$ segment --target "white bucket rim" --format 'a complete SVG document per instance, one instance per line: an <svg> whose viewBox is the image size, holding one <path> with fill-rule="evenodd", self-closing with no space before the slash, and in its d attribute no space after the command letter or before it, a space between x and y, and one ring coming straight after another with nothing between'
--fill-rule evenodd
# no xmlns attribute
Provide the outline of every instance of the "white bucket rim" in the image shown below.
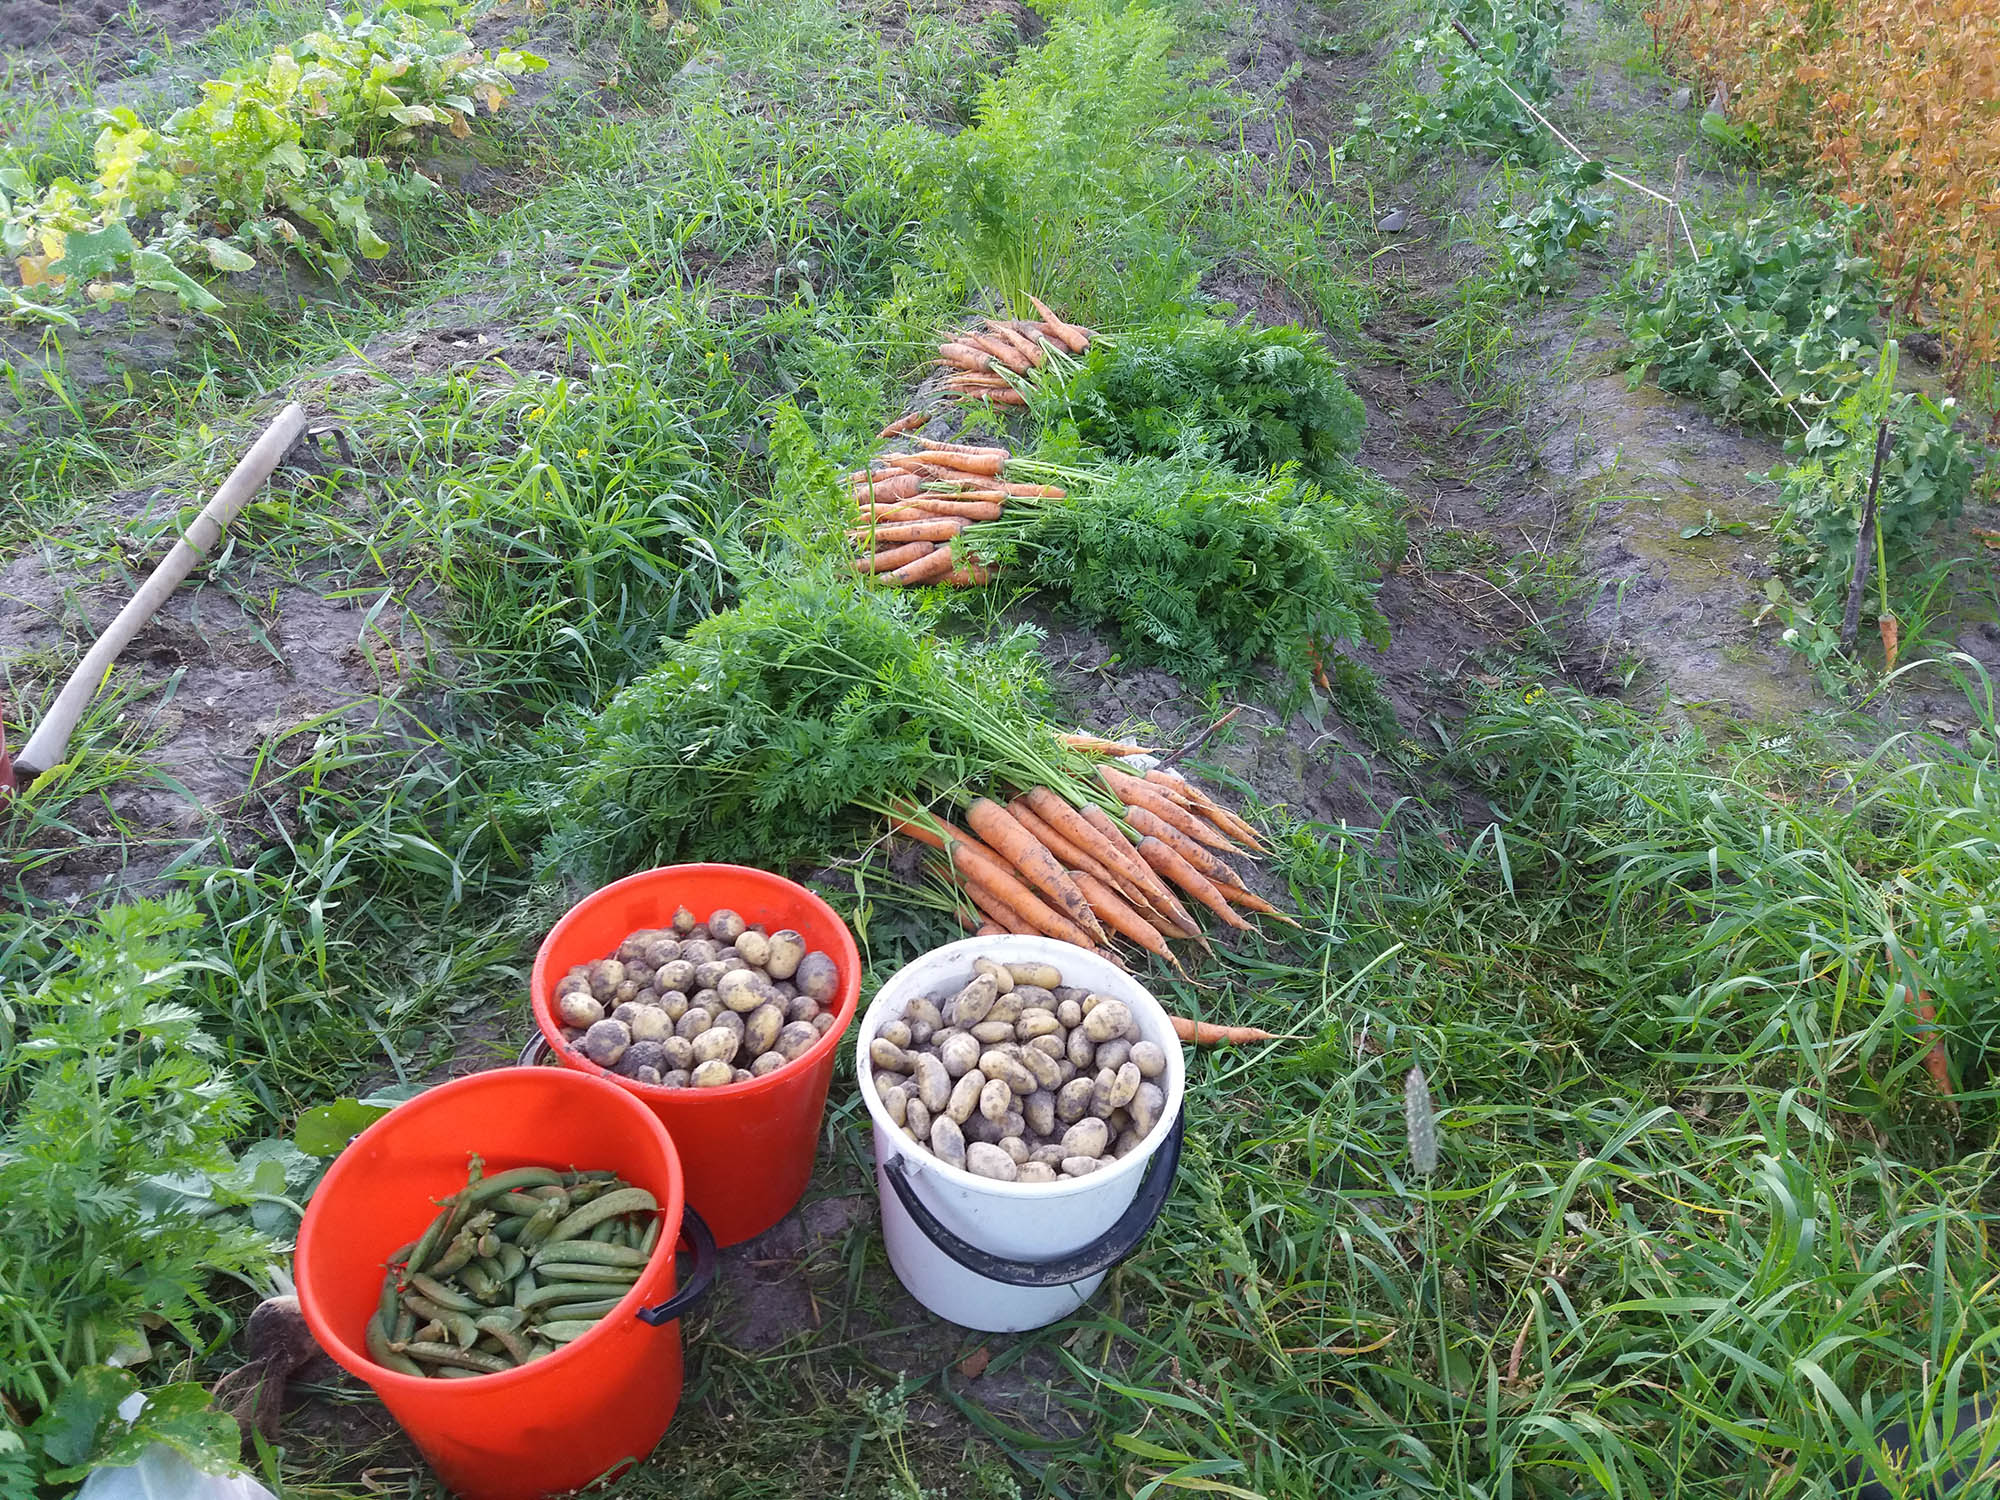
<svg viewBox="0 0 2000 1500"><path fill-rule="evenodd" d="M857 1082L872 1122L907 1160L909 1173L935 1173L942 1180L1000 1198L1017 1197L1037 1202L1102 1190L1109 1184L1145 1171L1185 1106L1185 1059L1164 1006L1135 977L1085 949L1052 938L1011 935L960 939L922 953L880 985L857 1024L856 1055ZM867 1061L868 1046L886 1020L900 1018L901 1011L886 1012L881 996L916 963L948 956L956 961L962 954L968 977L975 957L993 958L1000 962L1046 961L1059 968L1078 961L1107 982L1087 986L1154 1013L1173 1046L1162 1044L1167 1060L1165 1107L1153 1130L1133 1150L1110 1166L1080 1177L1059 1177L1053 1183L1011 1182L979 1175L943 1161L913 1140L889 1117L873 1082L873 1068Z"/></svg>

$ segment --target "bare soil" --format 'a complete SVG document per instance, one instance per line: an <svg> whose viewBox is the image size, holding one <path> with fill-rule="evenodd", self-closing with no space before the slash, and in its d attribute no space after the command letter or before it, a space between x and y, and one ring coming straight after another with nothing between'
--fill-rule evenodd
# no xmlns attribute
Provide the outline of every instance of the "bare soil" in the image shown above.
<svg viewBox="0 0 2000 1500"><path fill-rule="evenodd" d="M0 8L0 57L35 70L57 64L87 64L100 80L120 77L163 46L200 34L242 4L244 0L7 0Z"/></svg>

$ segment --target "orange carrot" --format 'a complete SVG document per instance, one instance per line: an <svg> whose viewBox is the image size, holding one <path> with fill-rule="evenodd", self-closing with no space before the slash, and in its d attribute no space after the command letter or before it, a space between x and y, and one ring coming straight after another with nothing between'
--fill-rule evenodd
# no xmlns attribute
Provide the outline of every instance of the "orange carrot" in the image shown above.
<svg viewBox="0 0 2000 1500"><path fill-rule="evenodd" d="M1059 499L1066 497L1066 491L1060 487L1010 483L1003 486L1006 494L1013 497Z"/></svg>
<svg viewBox="0 0 2000 1500"><path fill-rule="evenodd" d="M1185 972L1159 932L1107 885L1088 872L1076 871L1070 875L1103 923L1164 961L1178 971Z"/></svg>
<svg viewBox="0 0 2000 1500"><path fill-rule="evenodd" d="M886 549L856 561L854 565L856 571L866 574L875 574L891 572L923 557L936 549L936 542L916 541Z"/></svg>
<svg viewBox="0 0 2000 1500"><path fill-rule="evenodd" d="M1127 806L1126 821L1140 834L1159 838L1196 869L1216 883L1240 887L1244 884L1242 877L1223 860L1174 825L1144 806Z"/></svg>
<svg viewBox="0 0 2000 1500"><path fill-rule="evenodd" d="M994 336L968 332L960 336L960 342L988 355L999 364L1003 365L1021 375L1028 375L1034 367L1010 346Z"/></svg>
<svg viewBox="0 0 2000 1500"><path fill-rule="evenodd" d="M1234 843L1216 829L1196 818L1159 788L1112 766L1100 764L1098 773L1122 803L1128 807L1145 807L1195 840L1226 854L1240 852Z"/></svg>
<svg viewBox="0 0 2000 1500"><path fill-rule="evenodd" d="M946 377L946 383L954 388L967 389L971 388L994 387L1008 389L1012 388L1008 381L997 374L958 371Z"/></svg>
<svg viewBox="0 0 2000 1500"><path fill-rule="evenodd" d="M1006 461L1005 454L984 454L953 450L927 449L913 455L916 462L954 468L967 473L990 478L998 475Z"/></svg>
<svg viewBox="0 0 2000 1500"><path fill-rule="evenodd" d="M1949 1060L1942 1037L1936 1035L1934 1025L1936 1017L1935 1008L1919 990L1915 997L1915 1012L1925 1031L1930 1032L1935 1038L1925 1053L1923 1063L1940 1097L1949 1101L1954 1093L1950 1075Z"/></svg>
<svg viewBox="0 0 2000 1500"><path fill-rule="evenodd" d="M1114 740L1084 732L1058 734L1057 739L1068 748L1087 754L1118 756L1153 753L1145 747Z"/></svg>
<svg viewBox="0 0 2000 1500"><path fill-rule="evenodd" d="M999 519L1003 512L1003 506L997 501L968 499L960 496L922 495L860 516L864 523L871 520L878 524L899 521L914 521L929 517L958 517L971 521L989 521Z"/></svg>
<svg viewBox="0 0 2000 1500"><path fill-rule="evenodd" d="M1267 852L1261 836L1253 826L1190 781L1169 770L1157 768L1146 772L1144 779L1177 797L1194 812L1206 816L1225 833L1259 853Z"/></svg>
<svg viewBox="0 0 2000 1500"><path fill-rule="evenodd" d="M985 937L993 937L1010 935L1009 929L1003 927L992 921L981 922L974 932L974 936Z"/></svg>
<svg viewBox="0 0 2000 1500"><path fill-rule="evenodd" d="M1272 918L1295 929L1302 929L1300 923L1262 898L1242 887L1218 881L1216 886L1226 900L1233 904Z"/></svg>
<svg viewBox="0 0 2000 1500"><path fill-rule="evenodd" d="M913 541L947 541L964 529L968 523L960 517L934 517L927 519L899 522L884 526L859 528L848 531L849 540L858 541L872 540L878 545L886 543L898 544Z"/></svg>
<svg viewBox="0 0 2000 1500"><path fill-rule="evenodd" d="M1080 329L1059 318L1041 301L1029 294L1027 299L1039 315L1045 327L1073 354L1081 354L1087 349L1089 340Z"/></svg>
<svg viewBox="0 0 2000 1500"><path fill-rule="evenodd" d="M988 372L996 366L990 354L969 344L954 341L941 345L939 351L941 362L972 372Z"/></svg>
<svg viewBox="0 0 2000 1500"><path fill-rule="evenodd" d="M939 546L933 552L902 566L885 576L896 586L905 587L940 581L953 570L954 563L950 548L946 546Z"/></svg>
<svg viewBox="0 0 2000 1500"><path fill-rule="evenodd" d="M949 586L957 588L974 588L985 587L990 583L992 575L991 569L984 563L973 561L949 573L945 581Z"/></svg>
<svg viewBox="0 0 2000 1500"><path fill-rule="evenodd" d="M977 798L967 807L966 820L975 835L996 851L1032 885L1059 904L1067 915L1100 943L1106 941L1105 932L1079 888L1048 849L1041 844L1004 808L987 798Z"/></svg>
<svg viewBox="0 0 2000 1500"><path fill-rule="evenodd" d="M961 399L968 402L987 401L997 405L1026 407L1029 403L1025 397L1018 392L1010 389L967 391L962 393Z"/></svg>
<svg viewBox="0 0 2000 1500"><path fill-rule="evenodd" d="M967 481L931 481L926 484L924 494L953 500L1003 503L1010 497L1004 488L967 488Z"/></svg>
<svg viewBox="0 0 2000 1500"><path fill-rule="evenodd" d="M1048 848L1068 870L1088 872L1135 903L1144 903L1144 898L1127 878L1109 868L1101 861L1056 830L1034 811L1025 795L1008 803L1008 810L1036 840Z"/></svg>
<svg viewBox="0 0 2000 1500"><path fill-rule="evenodd" d="M1181 857L1175 850L1156 837L1141 838L1138 848L1140 856L1160 874L1214 912L1229 926L1246 931L1255 929L1231 908L1212 882Z"/></svg>
<svg viewBox="0 0 2000 1500"><path fill-rule="evenodd" d="M993 894L975 883L961 878L969 898L987 920L987 925L998 927L1003 932L1034 936L1041 935L1027 920L998 900Z"/></svg>
<svg viewBox="0 0 2000 1500"><path fill-rule="evenodd" d="M950 842L949 854L955 868L972 883L995 895L1043 934L1086 948L1097 946L1091 935L1066 916L1049 905L1015 875L1000 858L988 852L983 845L963 839Z"/></svg>
<svg viewBox="0 0 2000 1500"><path fill-rule="evenodd" d="M1086 804L1077 813L1077 819L1093 833L1094 841L1090 847L1115 868L1124 871L1138 886L1155 910L1169 917L1186 931L1199 934L1200 929L1191 914L1174 894L1168 883L1138 855L1122 830L1095 804ZM1071 825L1057 824L1060 829Z"/></svg>
<svg viewBox="0 0 2000 1500"><path fill-rule="evenodd" d="M1198 1046L1221 1044L1241 1045L1280 1039L1273 1034L1254 1027L1226 1026L1169 1015L1169 1019L1178 1038L1183 1041Z"/></svg>
<svg viewBox="0 0 2000 1500"><path fill-rule="evenodd" d="M925 441L925 451L945 452L979 456L993 456L1004 460L1010 457L1010 450L1002 446L986 444L969 444L945 440Z"/></svg>
<svg viewBox="0 0 2000 1500"><path fill-rule="evenodd" d="M891 471L887 477L851 487L849 497L857 502L878 504L909 498L918 492L921 482L918 476L903 471Z"/></svg>
<svg viewBox="0 0 2000 1500"><path fill-rule="evenodd" d="M1045 361L1046 357L1042 350L1023 335L1012 324L988 318L986 325L991 334L1005 342L1033 366L1039 368Z"/></svg>
<svg viewBox="0 0 2000 1500"><path fill-rule="evenodd" d="M934 413L929 409L909 413L884 427L877 435L878 441L896 437L920 427L930 420Z"/></svg>

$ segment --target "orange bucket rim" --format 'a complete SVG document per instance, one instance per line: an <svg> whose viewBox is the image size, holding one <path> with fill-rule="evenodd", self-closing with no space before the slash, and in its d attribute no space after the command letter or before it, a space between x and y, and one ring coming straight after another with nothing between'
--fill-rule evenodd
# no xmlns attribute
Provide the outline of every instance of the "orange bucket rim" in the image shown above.
<svg viewBox="0 0 2000 1500"><path fill-rule="evenodd" d="M828 902L804 885L762 868L715 862L699 862L664 866L636 872L604 886L574 904L550 930L538 948L530 978L531 1011L538 1029L563 1068L592 1075L644 1100L699 1101L740 1100L779 1088L783 1081L834 1053L858 1014L863 972L859 949L850 928ZM835 1022L804 1054L766 1075L711 1088L670 1089L626 1078L582 1055L564 1041L552 1011L551 951L567 927L585 908L634 884L647 884L663 874L747 876L789 888L821 911L836 932L839 951L833 955L843 974Z"/></svg>
<svg viewBox="0 0 2000 1500"><path fill-rule="evenodd" d="M590 1089L608 1090L636 1109L664 1148L669 1200L659 1208L664 1220L669 1208L674 1209L675 1229L671 1240L663 1227L659 1245L624 1298L587 1333L547 1355L513 1369L452 1382L408 1374L375 1363L364 1347L357 1349L321 1315L307 1277L296 1277L303 1317L322 1350L338 1364L373 1387L434 1393L448 1385L474 1394L499 1390L560 1368L588 1349L614 1321L633 1316L657 1277L663 1256L670 1267L679 1252L680 1220L685 1214L684 1184L677 1149L659 1117L630 1094L603 1080L564 1070L511 1066L466 1075L435 1086L396 1106L365 1129L337 1156L316 1188L301 1223L299 1249L307 1244L307 1225L349 1153L403 1111L435 1097L520 1073L570 1078Z"/></svg>

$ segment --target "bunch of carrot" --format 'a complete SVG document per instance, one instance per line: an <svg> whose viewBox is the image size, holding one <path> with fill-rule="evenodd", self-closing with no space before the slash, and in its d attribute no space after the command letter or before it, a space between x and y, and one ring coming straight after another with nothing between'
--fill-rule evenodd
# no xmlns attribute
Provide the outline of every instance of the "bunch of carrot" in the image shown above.
<svg viewBox="0 0 2000 1500"><path fill-rule="evenodd" d="M966 828L912 811L899 818L897 828L939 850L978 914L962 913L972 930L1049 936L1104 954L1114 933L1180 970L1170 938L1209 944L1182 897L1191 898L1231 927L1251 930L1238 909L1292 921L1249 889L1223 855L1247 856L1264 848L1254 828L1174 772L1157 768L1140 775L1106 762L1097 773L1122 810L1123 823L1088 798L1075 805L1048 787L1033 787L1004 805L983 797L966 806ZM1069 738L1070 748L1106 756L1139 751L1082 735Z"/></svg>
<svg viewBox="0 0 2000 1500"><path fill-rule="evenodd" d="M1061 498L1065 491L1051 486L1007 482L1002 475L1010 456L1006 448L923 440L917 452L882 454L870 468L844 477L858 516L848 535L861 551L855 569L897 588L940 582L957 587L981 587L991 580L991 568L971 556L954 557L951 542L973 522L998 520L1007 501L1016 497ZM893 436L900 423L883 430Z"/></svg>
<svg viewBox="0 0 2000 1500"><path fill-rule="evenodd" d="M964 403L988 401L1001 405L1025 406L1027 402L1015 378L1032 381L1054 351L1078 356L1088 349L1093 333L1059 318L1044 304L1030 295L1029 301L1041 316L1039 321L985 318L983 330L962 332L939 347L940 363L950 368L945 384Z"/></svg>

